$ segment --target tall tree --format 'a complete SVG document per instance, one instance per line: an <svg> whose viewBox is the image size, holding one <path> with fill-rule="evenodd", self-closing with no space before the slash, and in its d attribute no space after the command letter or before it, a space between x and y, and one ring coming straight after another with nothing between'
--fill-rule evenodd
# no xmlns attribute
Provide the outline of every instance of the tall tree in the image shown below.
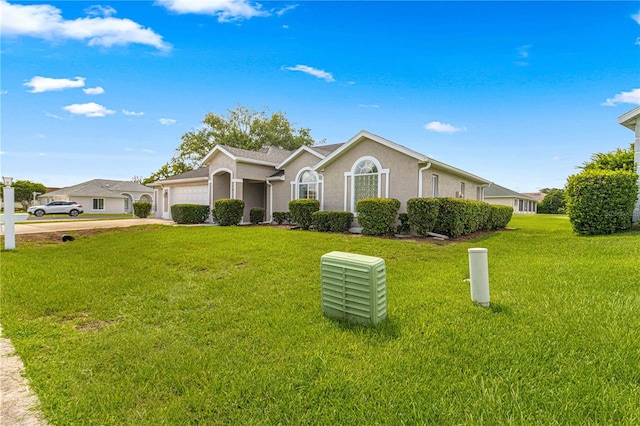
<svg viewBox="0 0 640 426"><path fill-rule="evenodd" d="M44 194L46 191L46 186L40 183L33 182L26 180L17 180L11 185L14 189L14 195L16 203L20 203L24 211L29 208L34 198L34 192L40 194ZM0 185L0 186L4 187L4 184Z"/></svg>
<svg viewBox="0 0 640 426"><path fill-rule="evenodd" d="M271 113L269 109L259 112L239 105L233 110L228 110L228 115L217 115L210 112L205 115L202 128L190 130L181 137L182 141L171 160L143 182L148 183L193 169L199 166L203 158L218 144L255 151L268 146L280 147L289 150L294 150L304 145L309 146L316 144L315 140L311 137L309 128L295 128L293 123L289 121L284 113L280 112Z"/></svg>
<svg viewBox="0 0 640 426"><path fill-rule="evenodd" d="M631 143L629 149L624 149L618 148L614 151L603 153L596 153L592 155L590 161L583 163L583 165L577 168L582 169L585 171L600 170L622 170L635 171L634 156L634 143Z"/></svg>

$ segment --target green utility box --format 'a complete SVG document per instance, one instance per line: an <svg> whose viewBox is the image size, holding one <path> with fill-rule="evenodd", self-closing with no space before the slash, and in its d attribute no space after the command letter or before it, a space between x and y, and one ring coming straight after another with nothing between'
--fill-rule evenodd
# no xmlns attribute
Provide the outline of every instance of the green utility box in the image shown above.
<svg viewBox="0 0 640 426"><path fill-rule="evenodd" d="M376 325L385 319L387 315L386 282L386 267L383 259L370 256L334 251L321 256L322 305L323 312L327 317L361 324Z"/></svg>

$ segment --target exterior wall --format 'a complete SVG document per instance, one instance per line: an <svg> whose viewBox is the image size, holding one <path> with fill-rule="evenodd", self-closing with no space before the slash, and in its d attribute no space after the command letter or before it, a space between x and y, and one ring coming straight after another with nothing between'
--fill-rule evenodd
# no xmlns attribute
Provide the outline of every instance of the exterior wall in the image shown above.
<svg viewBox="0 0 640 426"><path fill-rule="evenodd" d="M208 184L201 182L182 184L176 182L164 187L159 187L154 190L153 203L153 217L167 219L171 219L171 206L175 204L193 204L208 205Z"/></svg>
<svg viewBox="0 0 640 426"><path fill-rule="evenodd" d="M265 182L247 182L246 179L243 183L243 200L245 203L245 207L243 213L243 222L247 223L250 222L250 210L255 207L261 207L266 209L265 194Z"/></svg>
<svg viewBox="0 0 640 426"><path fill-rule="evenodd" d="M483 201L482 192L483 183L472 180L462 176L456 175L449 171L437 168L436 165L422 172L422 192L421 197L433 197L432 180L434 175L438 175L438 197L447 197L462 198L472 200ZM461 183L465 183L464 197L460 195L461 187Z"/></svg>
<svg viewBox="0 0 640 426"><path fill-rule="evenodd" d="M637 225L640 224L640 117L636 119L635 128L635 138L634 145L635 151L634 156L634 160L636 164L636 173L639 175L638 184L639 191L633 214L633 223Z"/></svg>
<svg viewBox="0 0 640 426"><path fill-rule="evenodd" d="M208 166L209 170L209 176L217 170L220 169L227 169L232 171L235 178L237 173L236 168L236 162L232 159L226 155L218 151L212 158L209 162Z"/></svg>
<svg viewBox="0 0 640 426"><path fill-rule="evenodd" d="M484 200L490 204L507 206L513 208L515 214L537 214L537 202L533 200L517 198L513 197L509 197L495 198L491 197Z"/></svg>
<svg viewBox="0 0 640 426"><path fill-rule="evenodd" d="M270 176L276 172L275 166L267 166L245 163L238 163L236 167L236 174L234 178L246 179L263 181L264 182L268 176Z"/></svg>
<svg viewBox="0 0 640 426"><path fill-rule="evenodd" d="M75 201L82 205L84 213L117 214L121 214L125 213L125 203L124 198L119 198L101 197L71 197L73 201ZM93 202L94 198L97 199L104 199L104 210L93 210Z"/></svg>
<svg viewBox="0 0 640 426"><path fill-rule="evenodd" d="M282 210L275 210L278 211L288 211L288 202L298 198L296 180L300 171L306 168L311 168L321 160L320 158L305 151L287 165L285 169L286 197L286 209ZM318 199L322 204L322 183L319 182L318 187ZM319 176L320 181L321 176Z"/></svg>
<svg viewBox="0 0 640 426"><path fill-rule="evenodd" d="M272 200L273 205L271 207L270 203L267 212L267 216L274 212L284 212L289 211L288 204L290 200L290 185L288 181L272 181L272 194L270 197L270 201ZM285 173L285 178L288 179L287 173Z"/></svg>

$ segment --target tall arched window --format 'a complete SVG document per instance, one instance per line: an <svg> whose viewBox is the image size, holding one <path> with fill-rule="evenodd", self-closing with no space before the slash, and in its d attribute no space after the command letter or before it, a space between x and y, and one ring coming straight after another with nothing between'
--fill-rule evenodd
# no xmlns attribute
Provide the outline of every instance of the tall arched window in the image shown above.
<svg viewBox="0 0 640 426"><path fill-rule="evenodd" d="M303 198L318 199L318 178L316 173L310 170L307 170L300 174L297 184L298 186L297 192L298 198Z"/></svg>
<svg viewBox="0 0 640 426"><path fill-rule="evenodd" d="M360 199L379 196L379 172L377 164L369 158L361 161L355 166L353 176L354 187L353 198L353 204L354 206Z"/></svg>

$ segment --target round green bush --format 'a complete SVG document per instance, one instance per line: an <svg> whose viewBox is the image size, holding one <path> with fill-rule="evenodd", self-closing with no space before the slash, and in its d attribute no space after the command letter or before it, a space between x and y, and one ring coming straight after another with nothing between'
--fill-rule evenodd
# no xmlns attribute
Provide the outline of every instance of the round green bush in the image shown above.
<svg viewBox="0 0 640 426"><path fill-rule="evenodd" d="M150 214L152 208L152 204L148 202L142 202L138 201L140 202L135 202L133 203L134 215L139 218L147 218Z"/></svg>
<svg viewBox="0 0 640 426"><path fill-rule="evenodd" d="M330 212L328 211L317 211L312 213L312 224L313 228L319 232L327 232L331 231Z"/></svg>
<svg viewBox="0 0 640 426"><path fill-rule="evenodd" d="M312 224L312 214L319 210L320 205L318 200L310 199L297 199L289 202L290 219L303 229L308 230Z"/></svg>
<svg viewBox="0 0 640 426"><path fill-rule="evenodd" d="M250 210L250 222L253 224L258 224L264 221L265 215L265 209L261 207L255 207Z"/></svg>
<svg viewBox="0 0 640 426"><path fill-rule="evenodd" d="M418 236L426 236L428 233L433 231L438 220L439 210L439 205L438 198L412 198L407 201L407 210L410 227L414 229Z"/></svg>
<svg viewBox="0 0 640 426"><path fill-rule="evenodd" d="M289 221L289 212L273 212L273 219L276 223L276 224L280 225L284 223Z"/></svg>
<svg viewBox="0 0 640 426"><path fill-rule="evenodd" d="M204 223L207 219L209 215L209 208L207 205L185 204L175 204L171 206L171 216L174 221L179 224L195 224Z"/></svg>
<svg viewBox="0 0 640 426"><path fill-rule="evenodd" d="M234 226L239 224L242 220L245 204L243 200L231 199L220 199L215 201L214 206L214 214L218 223L222 226Z"/></svg>
<svg viewBox="0 0 640 426"><path fill-rule="evenodd" d="M365 198L360 200L356 204L357 220L361 227L363 235L393 235L395 231L395 222L397 217L397 213L401 204L399 200L391 198Z"/></svg>

